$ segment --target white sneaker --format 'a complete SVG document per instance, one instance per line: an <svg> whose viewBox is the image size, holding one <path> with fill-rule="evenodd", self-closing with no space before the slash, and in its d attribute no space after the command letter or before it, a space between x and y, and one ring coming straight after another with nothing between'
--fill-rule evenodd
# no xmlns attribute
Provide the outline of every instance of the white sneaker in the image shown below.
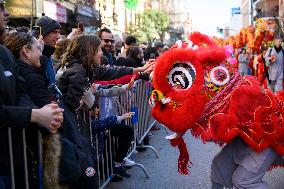
<svg viewBox="0 0 284 189"><path fill-rule="evenodd" d="M123 166L130 167L136 164L135 161L133 161L127 158L122 159L125 160L123 162Z"/></svg>

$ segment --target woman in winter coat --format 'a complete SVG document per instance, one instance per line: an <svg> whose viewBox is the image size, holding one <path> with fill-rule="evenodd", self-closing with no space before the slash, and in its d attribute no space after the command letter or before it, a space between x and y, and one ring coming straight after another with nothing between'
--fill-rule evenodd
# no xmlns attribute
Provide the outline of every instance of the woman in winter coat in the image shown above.
<svg viewBox="0 0 284 189"><path fill-rule="evenodd" d="M42 47L36 38L27 33L21 32L16 32L9 35L5 41L6 48L9 48L15 57L18 68L18 75L24 79L22 87L24 87L28 94L34 105L40 108L50 103L51 103L52 95L48 89L49 85L49 81L44 72L41 68L40 59ZM43 156L44 164L45 188L59 188L58 172L61 149L61 144L59 140L59 134L49 134L48 130L41 129L44 138L43 142L44 146ZM26 133L27 137L28 159L29 159L28 164L30 176L29 184L30 188L39 188L41 179L37 172L39 166L38 147L38 139L37 137L39 129L37 128L28 128Z"/></svg>
<svg viewBox="0 0 284 189"><path fill-rule="evenodd" d="M59 87L63 95L63 100L68 106L73 111L79 108L81 104L80 102L82 97L84 93L84 89L89 87L93 80L110 80L118 78L127 75L140 72L146 71L151 65L151 63L148 63L141 67L134 68L118 67L113 68L101 66L100 64L100 60L102 53L100 46L100 39L93 35L80 35L71 42L63 59L63 67L65 71L59 79L58 82Z"/></svg>

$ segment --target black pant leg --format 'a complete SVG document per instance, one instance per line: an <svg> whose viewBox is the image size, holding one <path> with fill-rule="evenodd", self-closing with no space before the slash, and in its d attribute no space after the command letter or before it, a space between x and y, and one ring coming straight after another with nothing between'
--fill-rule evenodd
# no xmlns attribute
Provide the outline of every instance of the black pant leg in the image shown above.
<svg viewBox="0 0 284 189"><path fill-rule="evenodd" d="M132 140L133 140L134 134L133 128L130 127L130 126L122 124L119 124L119 125L110 129L111 135L114 136L118 137L118 149L114 158L114 162L115 161L119 163L122 163L124 157L126 156Z"/></svg>

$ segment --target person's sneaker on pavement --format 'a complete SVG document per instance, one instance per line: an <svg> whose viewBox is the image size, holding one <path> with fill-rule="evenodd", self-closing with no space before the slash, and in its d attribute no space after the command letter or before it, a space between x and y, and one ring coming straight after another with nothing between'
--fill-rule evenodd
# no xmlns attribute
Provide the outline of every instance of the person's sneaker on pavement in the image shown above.
<svg viewBox="0 0 284 189"><path fill-rule="evenodd" d="M121 163L119 163L115 162L114 169L114 174L116 174L123 177L128 178L132 177L131 176L131 175L127 173L125 169L123 167Z"/></svg>
<svg viewBox="0 0 284 189"><path fill-rule="evenodd" d="M123 166L126 167L131 167L136 164L135 161L130 160L130 159L125 157L123 160Z"/></svg>

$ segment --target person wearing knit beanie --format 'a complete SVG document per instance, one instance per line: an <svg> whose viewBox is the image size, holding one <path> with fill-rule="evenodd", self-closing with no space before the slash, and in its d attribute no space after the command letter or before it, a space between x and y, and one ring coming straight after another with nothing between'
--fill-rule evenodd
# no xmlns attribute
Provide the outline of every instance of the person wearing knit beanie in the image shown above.
<svg viewBox="0 0 284 189"><path fill-rule="evenodd" d="M36 20L36 26L42 27L41 28L41 34L44 36L48 35L48 34L57 29L59 30L61 29L61 25L58 22L47 16L44 16Z"/></svg>
<svg viewBox="0 0 284 189"><path fill-rule="evenodd" d="M53 61L51 57L53 54L55 50L55 46L57 42L60 38L60 32L61 26L58 22L47 16L44 16L36 20L36 26L42 27L41 28L41 35L43 36L44 48L42 53L41 62L42 67L46 73L48 78L50 82L50 84L55 83L55 74Z"/></svg>
<svg viewBox="0 0 284 189"><path fill-rule="evenodd" d="M47 16L44 16L36 20L36 24L34 25L41 27L41 35L43 36L43 40L45 44L46 45L47 45L54 48L56 43L60 38L60 34L61 26L57 21Z"/></svg>

